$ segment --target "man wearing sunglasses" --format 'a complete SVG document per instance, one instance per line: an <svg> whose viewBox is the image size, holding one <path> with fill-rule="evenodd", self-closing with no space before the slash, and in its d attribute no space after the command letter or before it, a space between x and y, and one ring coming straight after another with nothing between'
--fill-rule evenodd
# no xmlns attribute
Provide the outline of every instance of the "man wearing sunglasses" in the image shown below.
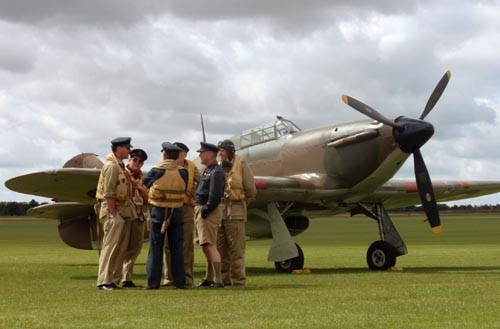
<svg viewBox="0 0 500 329"><path fill-rule="evenodd" d="M135 206L132 199L133 195L133 186L131 178L125 167L123 160L128 158L132 146L130 137L120 137L112 140L111 145L112 153L106 157L106 162L101 171L97 187L96 196L97 201L96 208L96 213L103 229L103 238L99 262L99 266L97 284L98 290L113 290L118 289L122 275L122 269L124 250L124 241L123 237L126 224L126 221L131 221L137 219L137 214Z"/></svg>
<svg viewBox="0 0 500 329"><path fill-rule="evenodd" d="M135 283L132 280L133 267L136 259L140 253L144 242L144 232L146 221L145 209L144 205L148 203L148 190L142 183L143 176L142 169L144 163L148 157L146 152L141 149L133 149L130 153L130 159L126 167L127 170L130 175L133 186L133 201L136 208L137 215L137 219L127 222L126 225L130 227L124 231L129 234L124 236L125 250L124 254L123 269L122 287L136 287Z"/></svg>

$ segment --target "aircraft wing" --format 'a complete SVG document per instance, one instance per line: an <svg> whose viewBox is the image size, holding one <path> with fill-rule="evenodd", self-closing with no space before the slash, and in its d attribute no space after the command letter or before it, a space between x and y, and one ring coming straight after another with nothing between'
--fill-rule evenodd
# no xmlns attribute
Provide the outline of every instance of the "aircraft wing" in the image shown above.
<svg viewBox="0 0 500 329"><path fill-rule="evenodd" d="M266 176L255 176L255 183L258 190L256 206L261 203L274 202L324 203L327 207L327 202L338 203L352 203L356 202L369 203L383 203L387 209L416 205L421 203L416 184L414 180L391 180L373 191L361 191L347 188L337 189L321 189L306 179L291 177L286 178ZM438 202L444 202L472 198L500 192L500 181L455 181L435 180L433 184L435 195Z"/></svg>
<svg viewBox="0 0 500 329"><path fill-rule="evenodd" d="M473 198L500 192L500 181L457 181L437 180L432 182L437 202L445 202ZM371 195L366 198L363 202L374 202L378 201L383 203L386 208L390 209L420 204L421 203L415 181L407 180L391 180L374 191Z"/></svg>
<svg viewBox="0 0 500 329"><path fill-rule="evenodd" d="M421 204L415 181L411 180L391 180L372 192L355 190L347 188L333 189L324 189L305 178L291 177L255 176L255 182L258 192L254 206L275 202L326 203L330 202L341 203L361 202L368 203L382 203L388 209ZM65 201L77 202L89 205L95 203L95 195L100 169L74 168L63 168L55 170L33 173L16 177L5 182L6 186L13 191ZM488 181L446 181L433 181L434 191L438 202L444 202L477 197L500 192L500 182Z"/></svg>
<svg viewBox="0 0 500 329"><path fill-rule="evenodd" d="M5 186L12 190L17 192L60 200L78 202L87 204L91 204L95 203L95 194L100 171L99 169L74 168L64 168L60 169L33 173L16 177L5 182Z"/></svg>
<svg viewBox="0 0 500 329"><path fill-rule="evenodd" d="M93 206L88 204L83 204L75 202L55 202L57 203L45 204L37 207L31 208L27 211L27 215L31 217L44 218L63 220L67 219L71 219L94 211Z"/></svg>

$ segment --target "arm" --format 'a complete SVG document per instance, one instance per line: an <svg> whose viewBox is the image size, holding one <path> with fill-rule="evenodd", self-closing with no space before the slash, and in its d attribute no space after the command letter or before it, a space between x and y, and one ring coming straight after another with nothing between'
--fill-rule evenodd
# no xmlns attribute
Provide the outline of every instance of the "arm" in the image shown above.
<svg viewBox="0 0 500 329"><path fill-rule="evenodd" d="M137 184L136 188L140 191L144 204L147 204L148 200L148 188L144 186L140 180L136 182L138 183Z"/></svg>
<svg viewBox="0 0 500 329"><path fill-rule="evenodd" d="M185 169L179 169L179 172L181 176L185 183L185 190L186 192L188 181L188 175L189 175L187 170Z"/></svg>
<svg viewBox="0 0 500 329"><path fill-rule="evenodd" d="M209 195L207 203L203 206L202 211L202 217L207 218L210 212L214 210L220 203L224 193L225 183L225 173L221 170L216 170L211 174L210 181L210 186Z"/></svg>
<svg viewBox="0 0 500 329"><path fill-rule="evenodd" d="M191 206L194 206L195 204L195 200L194 200L198 184L200 183L201 179L201 173L195 165L194 170L194 183L191 191L186 191L187 195L188 194L190 201L189 201Z"/></svg>
<svg viewBox="0 0 500 329"><path fill-rule="evenodd" d="M256 188L254 180L254 176L253 172L250 168L246 163L247 162L243 162L242 165L242 170L243 186L245 195L245 199L247 203L248 204L255 200L257 191Z"/></svg>
<svg viewBox="0 0 500 329"><path fill-rule="evenodd" d="M102 172L104 184L104 195L108 208L110 214L114 217L117 213L115 197L116 188L118 180L119 171L119 167L116 165L110 165L103 168L103 174Z"/></svg>
<svg viewBox="0 0 500 329"><path fill-rule="evenodd" d="M115 217L117 213L116 204L115 199L113 198L105 197L106 202L108 207L109 212L112 217Z"/></svg>
<svg viewBox="0 0 500 329"><path fill-rule="evenodd" d="M142 182L145 187L150 188L151 186L154 182L155 181L162 177L165 171L164 169L154 168L152 168L146 175L143 180Z"/></svg>

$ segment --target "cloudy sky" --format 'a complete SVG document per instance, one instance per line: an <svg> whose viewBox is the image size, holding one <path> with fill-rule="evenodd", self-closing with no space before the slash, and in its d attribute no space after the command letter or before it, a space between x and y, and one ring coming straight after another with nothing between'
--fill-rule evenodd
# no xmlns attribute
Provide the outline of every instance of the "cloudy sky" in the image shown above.
<svg viewBox="0 0 500 329"><path fill-rule="evenodd" d="M421 150L433 179L500 180L500 1L422 1L238 0L195 1L191 0L149 1L97 0L0 0L0 180L31 172L59 167L72 156L82 152L93 152L105 157L109 150L109 141L116 136L132 136L134 147L141 147L150 153L151 163L159 159L161 141L183 141L194 150L201 138L199 113L204 114L208 140L214 142L282 115L305 129L333 123L364 119L362 115L343 104L340 95L345 93L365 102L391 118L401 115L418 117L435 85L448 68L453 77L436 108L426 119L434 124L437 133ZM0 200L28 201L32 197L8 191L1 183ZM468 200L464 203L500 203L500 194L490 197ZM411 158L396 178L413 178Z"/></svg>

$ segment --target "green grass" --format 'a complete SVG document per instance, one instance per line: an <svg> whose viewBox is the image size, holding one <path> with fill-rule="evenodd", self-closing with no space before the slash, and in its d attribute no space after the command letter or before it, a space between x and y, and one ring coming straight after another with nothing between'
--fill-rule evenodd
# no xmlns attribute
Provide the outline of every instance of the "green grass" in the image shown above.
<svg viewBox="0 0 500 329"><path fill-rule="evenodd" d="M337 217L312 219L310 230L295 238L303 249L306 259L305 266L313 271L307 275L284 275L275 273L273 264L266 261L270 240L250 241L247 246L248 286L243 288L226 288L218 290L196 289L181 291L170 288L153 291L130 289L109 292L96 290L97 252L72 249L59 240L56 221L34 220L0 220L0 328L315 328L500 328L500 215L474 215L443 216L444 229L440 236L434 236L422 216L396 217L395 224L408 246L409 254L398 259L397 266L403 268L404 272L372 272L367 269L365 255L368 245L378 239L376 222L362 217ZM148 248L146 244L136 266L135 282L145 285L145 258ZM204 263L201 251L197 246L195 267L197 282L204 273Z"/></svg>

